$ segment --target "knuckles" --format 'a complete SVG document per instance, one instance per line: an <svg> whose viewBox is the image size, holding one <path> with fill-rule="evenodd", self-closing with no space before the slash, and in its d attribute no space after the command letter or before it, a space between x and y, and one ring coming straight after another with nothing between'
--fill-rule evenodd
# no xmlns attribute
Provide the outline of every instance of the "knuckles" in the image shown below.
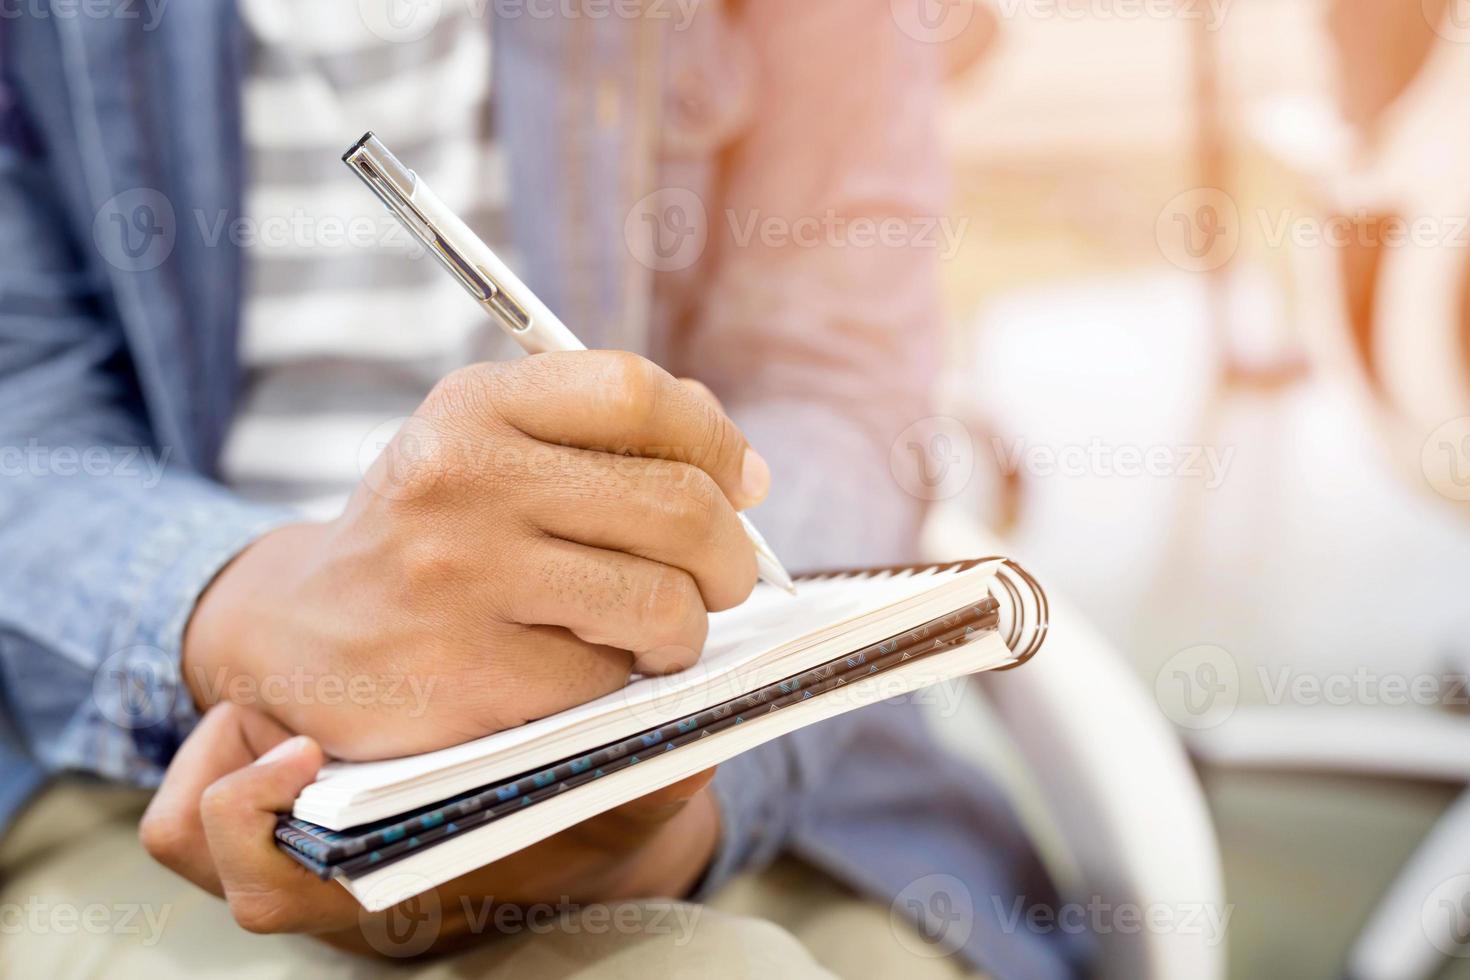
<svg viewBox="0 0 1470 980"><path fill-rule="evenodd" d="M722 565L717 585L708 598L708 609L713 612L732 608L741 604L750 596L758 581L758 570L753 549L748 543L742 543L742 554L734 556L727 564Z"/></svg>
<svg viewBox="0 0 1470 980"><path fill-rule="evenodd" d="M138 833L139 841L147 853L156 861L166 867L175 868L181 864L189 848L192 831L181 815L163 811L155 806L150 806L140 821Z"/></svg>
<svg viewBox="0 0 1470 980"><path fill-rule="evenodd" d="M607 409L632 432L644 432L649 430L658 412L661 391L664 385L663 372L649 360L635 354L611 350L600 355L605 362L601 369L605 388Z"/></svg>
<svg viewBox="0 0 1470 980"><path fill-rule="evenodd" d="M502 385L503 366L492 363L480 363L456 369L443 376L433 387L424 403L440 415L480 418L493 409L497 394Z"/></svg>
<svg viewBox="0 0 1470 980"><path fill-rule="evenodd" d="M418 597L431 597L442 589L456 586L464 580L463 560L457 549L458 535L450 534L444 536L434 535L407 536L398 543L398 575L407 595Z"/></svg>
<svg viewBox="0 0 1470 980"><path fill-rule="evenodd" d="M711 612L737 606L746 599L756 584L757 572L753 554L745 536L733 518L734 511L721 489L707 473L692 466L681 466L677 479L654 490L653 519L668 529L679 549L688 558L683 567L700 569L699 578L705 603Z"/></svg>
<svg viewBox="0 0 1470 980"><path fill-rule="evenodd" d="M707 474L692 467L680 467L675 479L668 485L653 488L659 519L666 522L675 532L683 545L692 549L708 547L715 535L720 522L720 508L726 505L723 493Z"/></svg>
<svg viewBox="0 0 1470 980"><path fill-rule="evenodd" d="M697 661L707 630L707 617L700 592L689 574L679 569L665 567L653 577L641 605L639 630L645 640L640 646L647 651L659 651L658 658L665 666L665 670L685 669ZM646 668L649 657L640 657L640 667Z"/></svg>
<svg viewBox="0 0 1470 980"><path fill-rule="evenodd" d="M238 813L242 806L228 778L216 782L205 788L200 797L200 813L206 823L227 820Z"/></svg>
<svg viewBox="0 0 1470 980"><path fill-rule="evenodd" d="M698 449L698 457L690 460L703 468L707 468L732 481L738 481L740 476L739 469L743 462L743 437L737 436L733 426L719 412L711 412L706 423L703 441Z"/></svg>
<svg viewBox="0 0 1470 980"><path fill-rule="evenodd" d="M660 638L672 638L687 626L695 609L703 610L698 591L689 575L681 570L664 567L653 576L643 603L643 624L650 633Z"/></svg>

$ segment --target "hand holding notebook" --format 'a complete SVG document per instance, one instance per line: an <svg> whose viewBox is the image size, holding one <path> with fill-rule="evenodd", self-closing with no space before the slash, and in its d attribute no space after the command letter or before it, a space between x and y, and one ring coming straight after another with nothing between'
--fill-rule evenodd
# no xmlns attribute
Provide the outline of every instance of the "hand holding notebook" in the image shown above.
<svg viewBox="0 0 1470 980"><path fill-rule="evenodd" d="M289 854L324 878L337 877L368 910L382 909L805 725L954 676L1020 663L1038 649L1045 630L1045 599L1028 575L1000 560L923 568L877 569L808 577L795 601L765 586L741 606L712 616L701 659L672 675L636 678L623 689L491 736L408 758L371 763L330 765L297 798L293 815L278 826L277 839ZM427 186L369 132L342 159L502 328L531 354L585 350L576 337ZM741 514L738 524L752 543L762 579L794 593L786 573L752 524Z"/></svg>
<svg viewBox="0 0 1470 980"><path fill-rule="evenodd" d="M518 728L425 755L372 763L332 763L302 793L276 832L282 848L321 876L338 878L369 910L381 909L538 842L574 824L677 781L781 735L831 716L964 674L1016 665L1035 653L1045 635L1045 596L1025 572L998 559L932 567L859 571L802 578L797 600L762 586L743 607L713 616L705 654L694 668L668 677L636 679L621 691Z"/></svg>

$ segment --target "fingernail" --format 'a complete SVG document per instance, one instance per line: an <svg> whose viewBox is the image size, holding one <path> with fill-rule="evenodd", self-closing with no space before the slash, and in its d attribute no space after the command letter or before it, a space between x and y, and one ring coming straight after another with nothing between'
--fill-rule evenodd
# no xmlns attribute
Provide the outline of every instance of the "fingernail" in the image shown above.
<svg viewBox="0 0 1470 980"><path fill-rule="evenodd" d="M751 448L747 448L743 460L741 478L741 490L743 495L752 505L763 500L768 493L771 481L771 475L769 467L765 460Z"/></svg>
<svg viewBox="0 0 1470 980"><path fill-rule="evenodd" d="M296 736L279 744L254 761L253 765L264 765L281 761L297 754L305 749L311 740L305 736Z"/></svg>

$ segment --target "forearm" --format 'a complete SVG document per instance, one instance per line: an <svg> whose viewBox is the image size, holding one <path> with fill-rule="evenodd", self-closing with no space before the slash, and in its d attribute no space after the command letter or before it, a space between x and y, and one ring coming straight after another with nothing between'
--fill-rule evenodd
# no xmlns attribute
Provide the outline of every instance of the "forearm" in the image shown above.
<svg viewBox="0 0 1470 980"><path fill-rule="evenodd" d="M127 439L125 427L104 426L105 410L91 427L6 428L0 444L33 448L35 464L0 481L0 554L0 667L15 728L37 760L48 770L77 769L143 785L155 784L174 749L198 717L193 702L180 685L180 652L184 625L198 595L219 568L252 539L285 515L244 503L203 478L173 469L152 468L165 452L147 445L121 444L100 433L112 431ZM88 458L109 461L106 473L69 475L73 461Z"/></svg>

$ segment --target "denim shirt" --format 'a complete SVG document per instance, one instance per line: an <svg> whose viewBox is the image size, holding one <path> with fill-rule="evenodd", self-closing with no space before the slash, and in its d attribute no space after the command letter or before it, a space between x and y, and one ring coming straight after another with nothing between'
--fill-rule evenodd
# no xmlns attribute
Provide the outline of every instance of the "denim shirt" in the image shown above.
<svg viewBox="0 0 1470 980"><path fill-rule="evenodd" d="M198 596L232 555L292 515L240 500L212 478L237 395L242 256L227 226L240 212L244 182L240 99L245 41L232 0L182 0L159 7L119 1L101 17L95 4L44 4L0 20L0 583L0 827L51 772L78 771L152 787L198 716L178 672L183 630ZM888 449L899 429L923 415L938 348L933 256L908 248L806 248L738 238L752 218L834 214L940 214L934 57L895 28L887 0L700 2L696 17L635 18L502 15L494 4L495 117L510 154L511 230L529 284L594 346L634 349L708 382L771 464L778 492L757 521L793 568L904 561L922 512L887 473ZM1013 909L1057 900L1015 817L993 786L934 746L913 704L883 704L829 721L726 762L715 780L723 833L701 895L785 849L893 908L998 977L1063 978L1080 970L1081 942L1016 926ZM638 260L628 225L673 200L697 212L699 247L688 261Z"/></svg>

